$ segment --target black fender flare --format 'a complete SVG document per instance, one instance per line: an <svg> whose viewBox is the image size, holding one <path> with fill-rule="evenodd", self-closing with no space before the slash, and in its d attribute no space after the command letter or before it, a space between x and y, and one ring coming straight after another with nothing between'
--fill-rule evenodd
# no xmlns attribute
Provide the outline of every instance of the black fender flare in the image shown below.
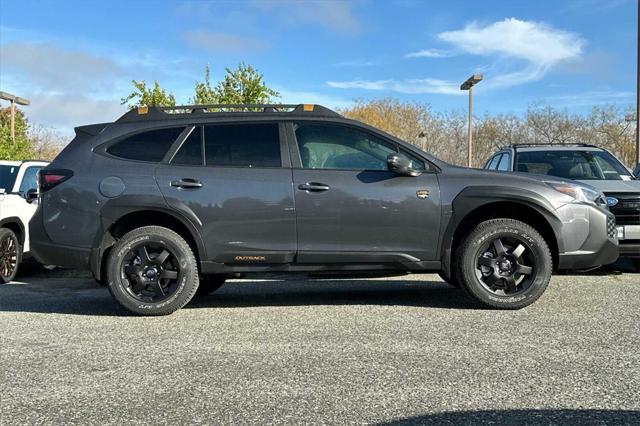
<svg viewBox="0 0 640 426"><path fill-rule="evenodd" d="M552 230L560 253L564 252L561 230L562 224L559 218L553 213L555 209L545 197L534 191L510 186L482 185L480 186L469 186L462 190L453 200L451 204L451 215L443 234L441 253L443 271L448 278L450 276L453 241L454 235L467 216L475 210L494 203L507 202L520 205L534 210L544 218ZM495 217L501 217L498 213Z"/></svg>
<svg viewBox="0 0 640 426"><path fill-rule="evenodd" d="M196 245L200 259L207 259L205 246L201 238L201 234L198 228L202 225L200 221L192 212L186 211L178 211L169 207L164 201L164 199L156 196L147 196L123 196L109 200L105 203L101 210L101 229L97 234L93 246L91 258L91 269L95 277L100 280L103 252L116 243L115 240L108 231L117 221L126 216L133 213L150 212L155 212L165 214L171 217L180 223L187 229Z"/></svg>

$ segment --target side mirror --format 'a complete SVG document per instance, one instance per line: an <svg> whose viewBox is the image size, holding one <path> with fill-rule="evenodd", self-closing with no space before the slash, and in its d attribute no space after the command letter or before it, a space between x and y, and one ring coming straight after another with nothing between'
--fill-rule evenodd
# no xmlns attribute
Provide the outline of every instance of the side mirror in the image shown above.
<svg viewBox="0 0 640 426"><path fill-rule="evenodd" d="M38 194L37 189L33 188L27 190L24 196L26 201L29 203L31 203L38 198Z"/></svg>
<svg viewBox="0 0 640 426"><path fill-rule="evenodd" d="M388 169L400 175L405 176L410 176L414 177L418 176L422 173L417 170L411 169L411 160L398 154L390 154L387 158Z"/></svg>

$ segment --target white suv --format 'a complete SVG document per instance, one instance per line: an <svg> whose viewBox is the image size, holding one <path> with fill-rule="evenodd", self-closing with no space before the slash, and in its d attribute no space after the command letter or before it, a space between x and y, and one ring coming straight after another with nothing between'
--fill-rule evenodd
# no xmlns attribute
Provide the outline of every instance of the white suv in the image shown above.
<svg viewBox="0 0 640 426"><path fill-rule="evenodd" d="M37 182L36 177L39 170L50 163L42 161L0 161L0 284L8 282L14 278L23 255L29 253L29 245L28 224L37 207Z"/></svg>

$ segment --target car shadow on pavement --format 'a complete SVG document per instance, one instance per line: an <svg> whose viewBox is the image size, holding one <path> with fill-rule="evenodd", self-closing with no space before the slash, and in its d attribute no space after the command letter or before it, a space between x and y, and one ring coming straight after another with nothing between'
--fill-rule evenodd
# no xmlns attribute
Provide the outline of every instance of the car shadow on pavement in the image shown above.
<svg viewBox="0 0 640 426"><path fill-rule="evenodd" d="M463 296L462 292L440 281L416 280L355 279L343 280L306 279L299 277L298 279L276 280L247 279L230 281L213 294L194 298L185 309L285 306L343 305L394 305L449 309L468 309L473 307ZM104 316L133 316L114 301L106 288L98 285L91 279L47 278L29 279L24 278L25 282L0 285L0 312L22 312Z"/></svg>
<svg viewBox="0 0 640 426"><path fill-rule="evenodd" d="M462 292L440 281L364 279L334 280L311 279L307 280L261 281L243 280L226 284L212 295L195 298L186 308L206 308L215 307L219 308L242 307L337 305L377 305L392 306L396 305L448 309L467 309L473 307L464 297Z"/></svg>
<svg viewBox="0 0 640 426"><path fill-rule="evenodd" d="M581 409L516 409L512 410L489 410L467 411L455 411L438 413L378 423L380 425L396 426L433 424L444 425L469 425L486 424L509 425L599 425L617 424L622 425L640 424L640 411L628 410Z"/></svg>

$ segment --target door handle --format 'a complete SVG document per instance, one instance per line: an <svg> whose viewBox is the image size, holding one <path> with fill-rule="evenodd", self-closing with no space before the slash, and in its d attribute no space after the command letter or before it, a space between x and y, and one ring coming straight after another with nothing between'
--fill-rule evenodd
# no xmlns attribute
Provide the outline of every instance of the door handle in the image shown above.
<svg viewBox="0 0 640 426"><path fill-rule="evenodd" d="M184 179L173 181L171 182L171 186L174 187L185 189L195 189L200 188L204 185L201 182L196 179L190 178L182 178Z"/></svg>
<svg viewBox="0 0 640 426"><path fill-rule="evenodd" d="M303 190L311 192L320 192L329 190L330 188L328 185L320 183L314 182L306 182L308 183L300 184L298 187L299 190Z"/></svg>

